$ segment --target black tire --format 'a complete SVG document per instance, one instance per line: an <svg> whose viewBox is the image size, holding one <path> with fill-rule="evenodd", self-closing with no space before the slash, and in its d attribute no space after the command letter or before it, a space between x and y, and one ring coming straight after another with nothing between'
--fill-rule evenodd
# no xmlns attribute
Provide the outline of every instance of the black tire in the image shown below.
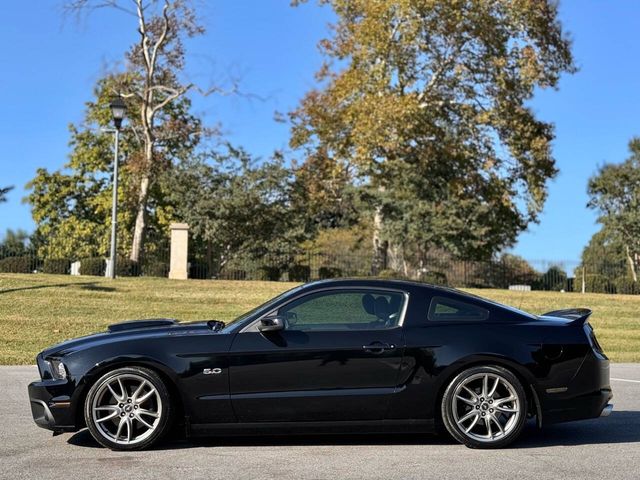
<svg viewBox="0 0 640 480"><path fill-rule="evenodd" d="M441 408L442 420L448 432L454 439L470 448L501 448L510 444L518 438L522 431L526 422L527 414L527 400L525 391L517 377L511 372L505 368L493 365L472 367L460 373L450 382L445 391L442 399ZM497 391L485 399L483 395L482 382L486 376L492 384L497 377L502 378L501 382L496 383L500 392L511 392L507 394L503 393L500 398ZM517 414L498 412L498 408L506 410L518 410ZM481 382L480 390L472 389L473 382ZM495 428L500 428L504 431L491 434ZM504 402L508 397L517 399L511 402ZM463 422L466 415L469 423L458 424ZM499 408L493 405L494 401L501 404ZM463 385L469 388L462 394ZM475 403L469 406L468 399ZM464 431L473 424L470 431ZM477 397L470 396L473 392ZM460 399L463 395L467 400Z"/></svg>
<svg viewBox="0 0 640 480"><path fill-rule="evenodd" d="M173 407L168 389L158 374L152 370L141 367L126 367L113 370L105 374L96 381L90 389L85 400L84 411L85 422L93 438L102 445L113 450L139 450L147 448L156 443L170 430L173 414ZM121 421L119 417L132 417L129 421L123 420L127 428L127 435L132 436L132 431L136 429L143 429L144 433L140 435L140 440L135 440L130 443L125 443L125 437L120 441L113 441L114 428L119 433L118 425ZM140 410L136 412L132 408L138 408L132 391L135 387L135 383L128 387L128 382L133 382L139 379L149 382L142 387L149 392L155 389L150 395L150 399L140 406ZM103 409L110 409L113 414L108 414L112 419L99 418L100 422L95 419L98 414L94 412L94 403L98 394L101 398L106 396L112 399L105 407L99 407ZM118 404L116 396L106 392L111 382L118 381L120 378L124 385L124 393L115 389L116 393L122 395L122 403ZM148 402L156 406L155 412L146 408ZM136 413L140 414L144 411L150 414L145 413L141 420L137 420ZM146 427L140 422L144 421L152 425L152 429ZM131 409L126 414L124 409L118 406ZM146 416L156 413L157 417ZM114 398L116 403L112 405ZM119 439L119 435L114 438Z"/></svg>

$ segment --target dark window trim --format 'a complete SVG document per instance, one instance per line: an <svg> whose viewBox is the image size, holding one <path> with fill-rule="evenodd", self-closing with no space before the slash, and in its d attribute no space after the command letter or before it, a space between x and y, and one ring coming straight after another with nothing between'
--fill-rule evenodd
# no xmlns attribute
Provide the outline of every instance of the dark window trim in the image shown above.
<svg viewBox="0 0 640 480"><path fill-rule="evenodd" d="M445 296L436 296L431 297L429 308L427 314L427 320L433 322L479 322L488 320L490 316L490 310L486 308L477 305L477 304L468 302L454 298ZM456 317L452 315L448 318L438 318L435 314L435 309L439 300L443 303L457 304L472 307L482 313L482 317L475 318L465 317Z"/></svg>

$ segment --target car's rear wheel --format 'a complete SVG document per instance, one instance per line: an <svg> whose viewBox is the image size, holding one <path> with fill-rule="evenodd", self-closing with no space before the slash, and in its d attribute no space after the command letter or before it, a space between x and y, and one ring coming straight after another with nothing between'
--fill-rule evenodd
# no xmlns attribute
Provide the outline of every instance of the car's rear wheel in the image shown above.
<svg viewBox="0 0 640 480"><path fill-rule="evenodd" d="M455 439L471 448L499 448L508 445L520 435L526 421L527 401L525 392L519 380L509 370L496 366L476 366L463 371L451 381L444 393L441 408L443 421L447 430Z"/></svg>
<svg viewBox="0 0 640 480"><path fill-rule="evenodd" d="M116 450L136 450L146 448L158 441L169 429L172 410L170 395L163 381L154 371L139 367L126 367L114 370L102 376L89 390L85 403L85 421L94 439L105 447Z"/></svg>

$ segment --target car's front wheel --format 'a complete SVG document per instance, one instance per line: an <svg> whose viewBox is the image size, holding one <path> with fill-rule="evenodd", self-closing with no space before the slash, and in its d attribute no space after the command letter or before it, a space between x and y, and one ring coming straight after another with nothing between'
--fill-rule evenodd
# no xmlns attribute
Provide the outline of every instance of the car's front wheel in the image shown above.
<svg viewBox="0 0 640 480"><path fill-rule="evenodd" d="M139 367L127 367L114 370L104 375L92 386L87 395L85 403L85 422L95 440L104 446L116 450L134 450L146 448L159 440L168 429L172 412L170 395L163 381L154 371Z"/></svg>
<svg viewBox="0 0 640 480"><path fill-rule="evenodd" d="M515 440L520 434L526 421L527 403L525 392L519 380L508 370L498 366L476 366L463 371L451 381L444 393L441 408L442 418L447 431L458 441L471 448L497 448L506 446Z"/></svg>

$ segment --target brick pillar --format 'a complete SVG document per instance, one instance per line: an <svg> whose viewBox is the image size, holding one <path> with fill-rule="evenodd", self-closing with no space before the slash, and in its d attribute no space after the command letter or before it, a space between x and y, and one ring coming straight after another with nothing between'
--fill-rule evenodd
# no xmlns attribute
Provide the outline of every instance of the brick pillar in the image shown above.
<svg viewBox="0 0 640 480"><path fill-rule="evenodd" d="M171 233L170 256L170 264L169 279L188 279L188 266L187 262L188 256L188 224L184 223L173 223L170 225Z"/></svg>

